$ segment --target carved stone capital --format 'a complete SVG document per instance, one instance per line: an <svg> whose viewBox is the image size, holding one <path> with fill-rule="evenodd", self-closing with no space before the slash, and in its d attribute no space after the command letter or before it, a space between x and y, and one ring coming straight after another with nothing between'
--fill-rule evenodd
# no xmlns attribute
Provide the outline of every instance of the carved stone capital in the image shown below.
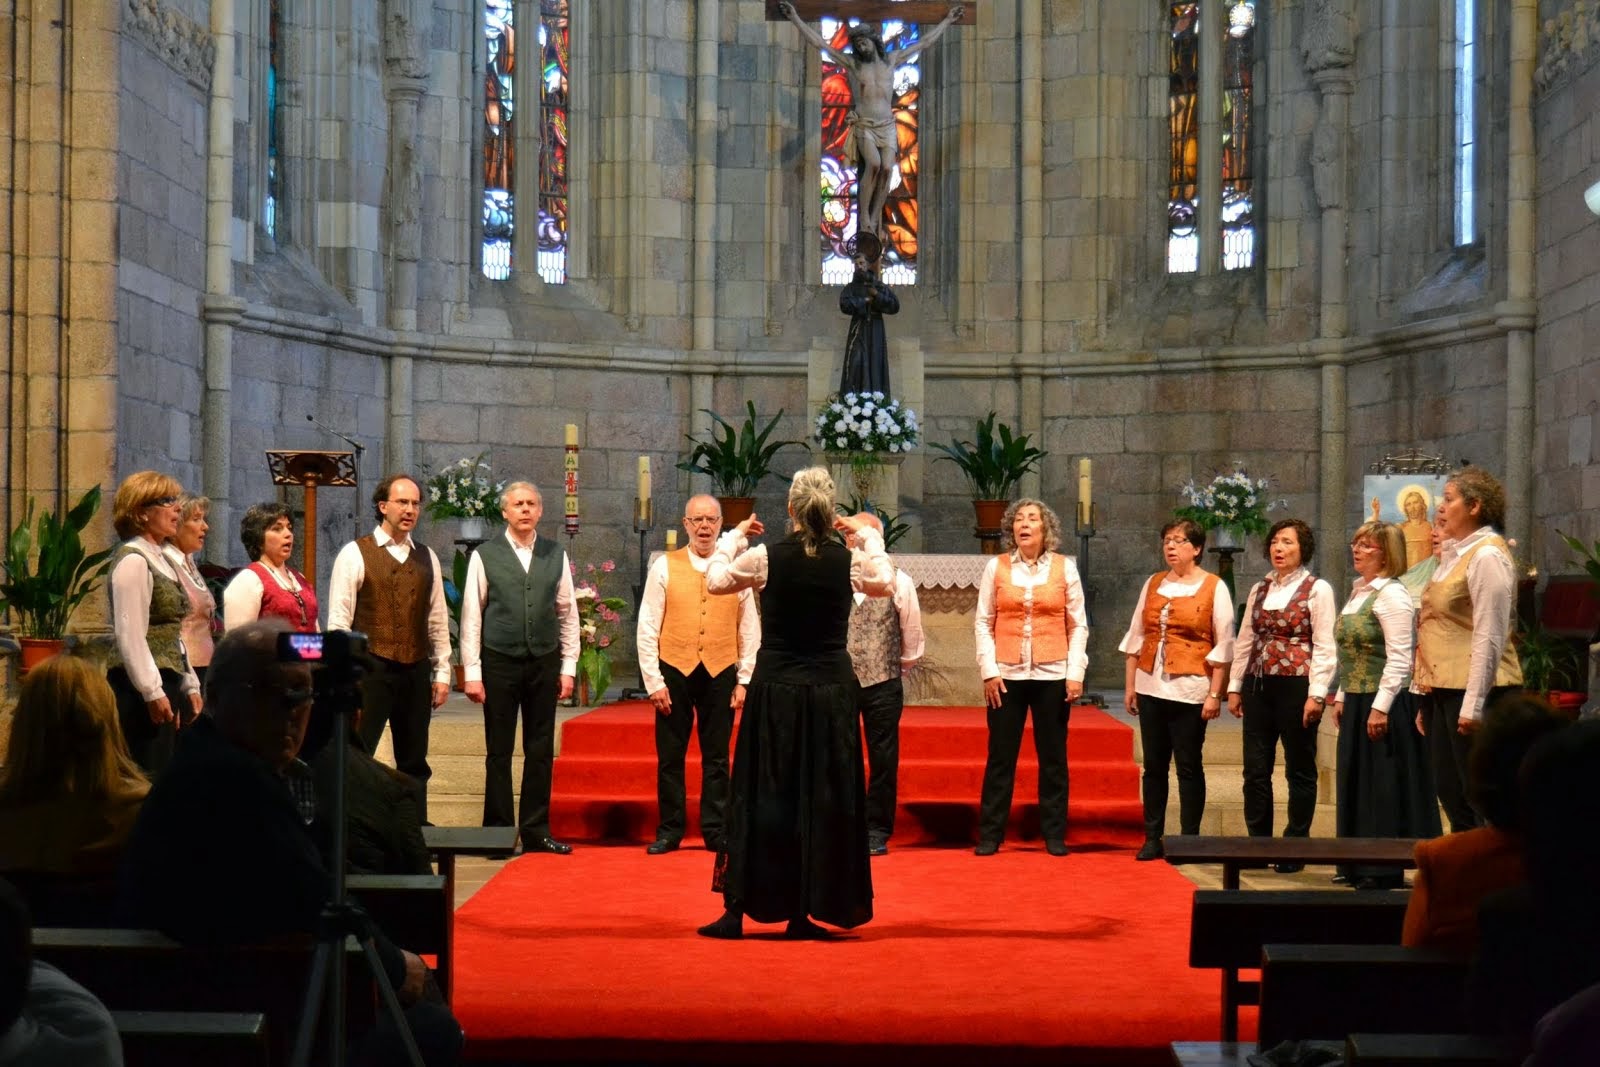
<svg viewBox="0 0 1600 1067"><path fill-rule="evenodd" d="M1567 74L1581 71L1593 63L1600 48L1600 3L1595 0L1572 0L1569 7L1544 22L1540 36L1537 65L1534 74L1534 84L1539 91L1546 91Z"/></svg>
<svg viewBox="0 0 1600 1067"><path fill-rule="evenodd" d="M1313 73L1331 68L1349 67L1353 62L1355 55L1355 26L1349 0L1310 0L1306 7L1301 47L1307 71Z"/></svg>
<svg viewBox="0 0 1600 1067"><path fill-rule="evenodd" d="M158 0L124 0L122 26L124 33L144 44L168 65L198 89L209 92L216 46L209 29L191 20L186 16L161 4Z"/></svg>

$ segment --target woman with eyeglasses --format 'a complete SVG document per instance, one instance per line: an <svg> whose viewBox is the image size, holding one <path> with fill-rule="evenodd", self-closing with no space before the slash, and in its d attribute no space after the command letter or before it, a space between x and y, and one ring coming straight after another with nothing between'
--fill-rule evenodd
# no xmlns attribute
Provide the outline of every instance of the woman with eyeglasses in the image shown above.
<svg viewBox="0 0 1600 1067"><path fill-rule="evenodd" d="M190 664L182 636L182 622L192 606L164 544L179 531L181 488L173 477L154 471L141 471L129 476L118 488L113 501L113 525L124 541L112 557L108 589L115 642L109 659L107 677L116 697L119 719L131 756L148 775L155 778L170 762L176 729L192 721L201 708L200 683Z"/></svg>
<svg viewBox="0 0 1600 1067"><path fill-rule="evenodd" d="M318 602L310 581L288 564L294 545L294 534L289 509L281 503L266 502L251 506L241 520L240 539L252 561L232 579L224 591L223 604L224 631L228 631L261 618L277 617L285 620L294 632L314 632L318 630Z"/></svg>
<svg viewBox="0 0 1600 1067"><path fill-rule="evenodd" d="M185 493L181 496L178 505L180 515L177 531L165 547L190 602L190 610L183 622L181 631L189 661L203 687L214 646L213 632L216 610L215 599L195 560L195 556L203 549L209 528L207 520L210 502L207 497Z"/></svg>

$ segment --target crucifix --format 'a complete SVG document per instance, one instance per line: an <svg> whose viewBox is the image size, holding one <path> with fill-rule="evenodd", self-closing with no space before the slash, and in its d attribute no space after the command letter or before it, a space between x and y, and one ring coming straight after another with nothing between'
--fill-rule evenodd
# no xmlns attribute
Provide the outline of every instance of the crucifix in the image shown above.
<svg viewBox="0 0 1600 1067"><path fill-rule="evenodd" d="M796 26L803 38L846 71L852 102L846 153L857 160L857 231L882 236L882 220L899 146L893 112L895 68L935 43L951 24L976 22L976 2L954 3L932 0L766 0L766 18L770 21L787 20ZM916 44L887 54L875 25L864 21L849 29L849 53L836 52L809 22L824 17L839 19L886 19L934 26Z"/></svg>

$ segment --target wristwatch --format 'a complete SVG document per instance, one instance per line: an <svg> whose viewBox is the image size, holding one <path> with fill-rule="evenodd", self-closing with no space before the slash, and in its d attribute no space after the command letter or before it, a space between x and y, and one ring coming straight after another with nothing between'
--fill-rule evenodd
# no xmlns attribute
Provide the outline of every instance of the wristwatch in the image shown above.
<svg viewBox="0 0 1600 1067"><path fill-rule="evenodd" d="M1208 695L1208 699L1221 700L1221 694L1218 692L1210 692Z"/></svg>

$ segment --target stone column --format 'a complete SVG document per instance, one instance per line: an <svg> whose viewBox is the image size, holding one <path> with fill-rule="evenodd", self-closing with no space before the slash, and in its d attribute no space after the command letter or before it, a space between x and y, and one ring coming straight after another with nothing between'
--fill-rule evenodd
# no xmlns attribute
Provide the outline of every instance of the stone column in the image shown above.
<svg viewBox="0 0 1600 1067"><path fill-rule="evenodd" d="M1019 178L1020 266L1019 277L1020 351L1026 356L1037 356L1042 350L1043 326L1043 253L1045 222L1043 199L1043 5L1024 1L1020 5L1019 48L1020 64L1019 108L1021 124L1018 148Z"/></svg>
<svg viewBox="0 0 1600 1067"><path fill-rule="evenodd" d="M1198 274L1214 274L1221 270L1221 168L1222 94L1217 89L1221 84L1222 68L1221 39L1225 31L1226 12L1223 4L1202 4L1200 13L1204 21L1199 37L1200 49L1199 138L1199 188L1197 229L1199 240Z"/></svg>
<svg viewBox="0 0 1600 1067"><path fill-rule="evenodd" d="M1514 0L1511 5L1507 185L1507 301L1501 308L1501 322L1507 326L1506 415L1505 442L1506 534L1517 540L1526 559L1538 550L1530 539L1533 523L1534 366L1535 286L1535 213L1536 177L1532 97L1538 35L1538 0Z"/></svg>
<svg viewBox="0 0 1600 1067"><path fill-rule="evenodd" d="M206 292L202 308L204 322L204 393L201 422L204 494L212 500L208 518L220 529L233 529L230 511L232 457L231 395L234 328L241 318L245 305L233 295L232 229L233 211L235 49L235 0L212 0L211 29L216 48L211 85L208 135Z"/></svg>
<svg viewBox="0 0 1600 1067"><path fill-rule="evenodd" d="M426 88L426 59L421 38L422 21L431 15L431 9L420 9L413 0L389 0L385 8L384 32L386 91L388 106L388 185L384 223L388 260L387 325L397 333L413 333L417 328L418 265L422 252L422 183L419 159L419 102ZM414 450L413 359L408 350L396 349L389 358L387 392L388 401L384 464L386 470L410 470Z"/></svg>
<svg viewBox="0 0 1600 1067"><path fill-rule="evenodd" d="M715 290L716 262L717 169L716 165L718 106L720 0L697 0L695 16L696 37L693 127L694 146L693 267L693 346L696 353L710 353L714 350L717 307Z"/></svg>

